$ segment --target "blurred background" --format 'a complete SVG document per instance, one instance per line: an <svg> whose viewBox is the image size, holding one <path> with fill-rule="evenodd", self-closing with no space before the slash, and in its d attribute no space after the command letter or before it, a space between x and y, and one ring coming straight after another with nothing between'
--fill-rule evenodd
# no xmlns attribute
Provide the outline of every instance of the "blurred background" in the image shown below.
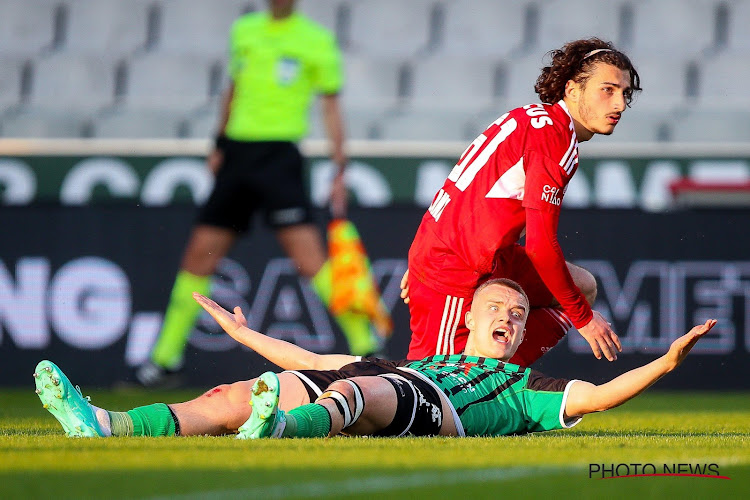
<svg viewBox="0 0 750 500"><path fill-rule="evenodd" d="M551 375L604 379L663 351L675 337L710 316L721 323L697 350L683 377L665 380L666 387L714 388L716 375L730 388L747 388L750 377L750 247L746 229L750 213L750 0L299 0L297 8L335 33L343 51L346 79L342 97L351 162L348 181L353 196L352 219L358 225L398 330L382 349L390 358L403 358L408 342L408 310L398 299L398 281L405 268L407 250L422 214L465 146L502 112L537 100L533 87L546 53L570 40L592 36L610 40L633 59L644 89L610 137L598 137L581 146L581 166L566 194L559 238L567 258L592 270L599 281L598 309L610 316L627 349L615 367L596 362L575 334L539 362ZM239 15L267 7L262 0L0 0L0 385L26 384L30 369L43 356L73 366L68 375L82 383L108 385L145 358L155 337L196 205L206 198L212 181L202 162L216 129L220 95L226 84L228 28ZM271 233L260 228L235 249L216 278L217 298L227 306L242 305L255 327L322 352L343 351L343 338L282 255ZM189 364L192 384L205 386L258 372L264 363L203 322L192 337ZM309 186L324 225L329 170L319 107L313 105L311 134L301 147L310 156Z"/></svg>
<svg viewBox="0 0 750 500"><path fill-rule="evenodd" d="M665 141L746 141L750 131L747 112L750 100L745 83L750 75L750 2L742 0L301 0L298 8L335 32L345 55L347 83L343 93L349 137L356 139L417 140L470 140L501 111L537 99L532 88L545 53L569 40L595 35L611 41L631 56L642 78L643 93L608 142ZM217 99L224 86L228 29L241 13L266 8L262 0L4 0L0 5L0 135L4 137L69 138L202 138L212 135L216 124ZM311 138L324 136L319 125L311 130Z"/></svg>

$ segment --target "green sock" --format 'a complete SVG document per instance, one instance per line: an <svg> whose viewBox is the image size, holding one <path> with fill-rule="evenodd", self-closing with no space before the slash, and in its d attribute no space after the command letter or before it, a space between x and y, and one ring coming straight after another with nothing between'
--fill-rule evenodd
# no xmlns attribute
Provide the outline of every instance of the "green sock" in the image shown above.
<svg viewBox="0 0 750 500"><path fill-rule="evenodd" d="M109 412L111 422L112 436L174 436L178 427L175 418L167 405L163 403L158 403L150 405L135 408L126 412Z"/></svg>
<svg viewBox="0 0 750 500"><path fill-rule="evenodd" d="M282 433L282 437L326 437L330 433L331 427L331 417L326 408L322 405L311 403L293 409L285 413L287 421L285 429Z"/></svg>
<svg viewBox="0 0 750 500"><path fill-rule="evenodd" d="M151 359L155 364L167 368L175 368L180 365L189 335L201 310L201 306L193 299L192 293L196 291L208 297L210 290L210 276L197 276L181 269L177 275L170 297L161 332L151 353Z"/></svg>
<svg viewBox="0 0 750 500"><path fill-rule="evenodd" d="M357 355L368 355L378 350L378 343L371 331L369 318L364 314L346 312L335 314L332 311L332 315L336 321L348 342L350 354ZM327 260L318 272L311 280L311 284L314 290L326 307L329 307L333 286L330 260Z"/></svg>

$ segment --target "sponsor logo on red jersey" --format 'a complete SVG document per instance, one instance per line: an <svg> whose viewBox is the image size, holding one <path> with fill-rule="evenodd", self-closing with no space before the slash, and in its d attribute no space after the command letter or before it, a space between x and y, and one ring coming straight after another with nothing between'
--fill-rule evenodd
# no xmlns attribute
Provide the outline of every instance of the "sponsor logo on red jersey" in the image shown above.
<svg viewBox="0 0 750 500"><path fill-rule="evenodd" d="M542 191L541 200L552 204L556 206L561 206L563 190L555 186L544 185Z"/></svg>

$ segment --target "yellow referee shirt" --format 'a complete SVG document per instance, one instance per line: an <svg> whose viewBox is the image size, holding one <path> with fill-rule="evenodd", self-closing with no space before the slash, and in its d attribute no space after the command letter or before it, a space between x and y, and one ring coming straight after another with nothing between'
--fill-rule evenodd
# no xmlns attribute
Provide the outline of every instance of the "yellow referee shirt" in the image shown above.
<svg viewBox="0 0 750 500"><path fill-rule="evenodd" d="M231 30L229 71L234 83L234 92L225 133L230 139L243 141L300 140L307 132L309 108L313 97L317 94L335 94L340 90L342 83L341 55L332 33L297 12L282 20L275 20L266 12L247 14L235 21Z"/></svg>

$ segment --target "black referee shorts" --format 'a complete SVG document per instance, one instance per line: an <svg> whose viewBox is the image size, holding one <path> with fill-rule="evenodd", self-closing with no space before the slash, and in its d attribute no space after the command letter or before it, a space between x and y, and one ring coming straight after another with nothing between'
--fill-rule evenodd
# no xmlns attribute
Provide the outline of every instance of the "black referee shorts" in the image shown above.
<svg viewBox="0 0 750 500"><path fill-rule="evenodd" d="M266 224L273 228L279 228L312 222L311 205L305 188L303 174L304 161L296 145L287 141L245 142L228 140L224 152L224 162L216 177L213 190L208 200L200 210L196 223L232 229L240 233L249 230L253 214L259 211L263 214Z"/></svg>

